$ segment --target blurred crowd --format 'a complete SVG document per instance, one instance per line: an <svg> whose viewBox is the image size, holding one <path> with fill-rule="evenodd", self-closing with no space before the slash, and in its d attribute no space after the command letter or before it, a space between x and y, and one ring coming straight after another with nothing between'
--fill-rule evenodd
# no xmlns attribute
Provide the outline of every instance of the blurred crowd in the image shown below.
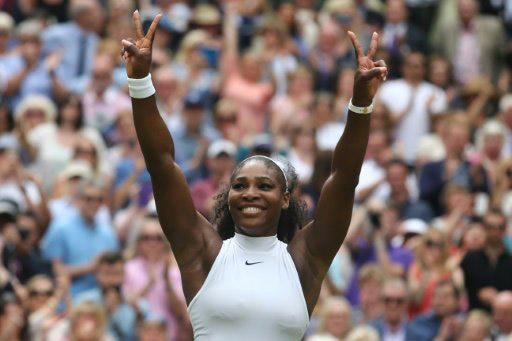
<svg viewBox="0 0 512 341"><path fill-rule="evenodd" d="M356 191L353 218L347 237L329 271L304 340L389 341L512 341L512 0L3 0L0 9L0 341L191 340L192 333L178 267L158 222L150 180L135 133L124 65L120 57L122 39L135 36L131 16L137 7L146 30L156 13L163 13L153 46L152 73L159 110L174 139L177 161L185 173L197 210L210 220L217 191L224 186L237 162L252 154L285 157L297 172L300 185L295 193L307 203L308 217L312 220L321 188L330 171L331 153L344 129L356 65L355 56L347 31L355 32L366 51L373 31L381 34L376 58L385 60L390 74L375 98L367 152Z"/></svg>

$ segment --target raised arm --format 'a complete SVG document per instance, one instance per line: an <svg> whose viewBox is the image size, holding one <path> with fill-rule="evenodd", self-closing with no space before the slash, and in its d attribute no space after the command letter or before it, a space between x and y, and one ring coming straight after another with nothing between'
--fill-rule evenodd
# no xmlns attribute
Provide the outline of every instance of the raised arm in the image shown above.
<svg viewBox="0 0 512 341"><path fill-rule="evenodd" d="M336 146L333 156L331 174L322 189L314 221L300 233L305 242L304 246L308 264L313 265L315 272L321 277L328 267L341 245L347 233L352 214L355 188L358 183L359 176L365 153L369 135L370 115L356 113L349 111L347 123L343 134ZM387 69L383 61L373 62L372 59L377 49L378 37L377 33L373 34L368 55L364 55L359 42L353 33L349 32L357 57L357 68L354 78L354 86L352 104L358 107L369 107L380 84L385 78L387 74Z"/></svg>
<svg viewBox="0 0 512 341"><path fill-rule="evenodd" d="M175 161L174 144L171 136L157 109L155 95L145 98L132 98L132 104L135 128L146 164L151 177L158 215L164 232L170 243L186 282L190 268L193 273L193 277L204 268L205 252L216 248L220 249L220 239L208 222L196 212L185 178ZM149 73L151 62L151 50L156 28L160 19L160 15L155 17L146 35L143 32L138 11L133 14L136 36L136 40L123 40L123 56L125 60L128 77L140 79L146 77Z"/></svg>

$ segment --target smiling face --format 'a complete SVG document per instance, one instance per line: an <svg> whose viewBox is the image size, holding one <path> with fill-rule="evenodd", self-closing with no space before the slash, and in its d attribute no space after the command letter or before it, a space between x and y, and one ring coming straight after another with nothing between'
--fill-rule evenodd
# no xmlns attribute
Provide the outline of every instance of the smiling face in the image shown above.
<svg viewBox="0 0 512 341"><path fill-rule="evenodd" d="M269 236L276 235L281 211L288 208L290 198L289 193L284 193L284 186L282 176L276 166L261 159L255 158L246 162L232 177L228 198L228 202L230 210L235 226L235 232L251 236Z"/></svg>

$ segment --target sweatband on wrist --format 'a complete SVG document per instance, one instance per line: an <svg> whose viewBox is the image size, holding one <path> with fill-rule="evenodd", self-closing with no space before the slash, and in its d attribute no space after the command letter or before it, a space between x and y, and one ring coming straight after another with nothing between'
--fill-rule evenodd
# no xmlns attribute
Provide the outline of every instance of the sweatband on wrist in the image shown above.
<svg viewBox="0 0 512 341"><path fill-rule="evenodd" d="M148 74L146 77L138 79L136 78L128 78L128 85L129 93L130 97L134 98L139 99L147 98L155 94L155 89L152 83L151 74Z"/></svg>
<svg viewBox="0 0 512 341"><path fill-rule="evenodd" d="M367 107L359 107L352 104L352 98L351 98L348 105L348 109L351 111L355 113L362 114L368 114L372 112L373 110L373 102Z"/></svg>

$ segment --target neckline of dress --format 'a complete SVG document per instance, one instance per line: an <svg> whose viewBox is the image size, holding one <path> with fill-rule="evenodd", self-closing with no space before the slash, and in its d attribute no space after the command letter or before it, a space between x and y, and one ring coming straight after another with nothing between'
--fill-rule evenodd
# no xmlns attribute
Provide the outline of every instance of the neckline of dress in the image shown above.
<svg viewBox="0 0 512 341"><path fill-rule="evenodd" d="M277 244L278 240L277 235L262 237L253 237L241 234L235 232L234 241L243 248L250 251L264 252L270 250Z"/></svg>

